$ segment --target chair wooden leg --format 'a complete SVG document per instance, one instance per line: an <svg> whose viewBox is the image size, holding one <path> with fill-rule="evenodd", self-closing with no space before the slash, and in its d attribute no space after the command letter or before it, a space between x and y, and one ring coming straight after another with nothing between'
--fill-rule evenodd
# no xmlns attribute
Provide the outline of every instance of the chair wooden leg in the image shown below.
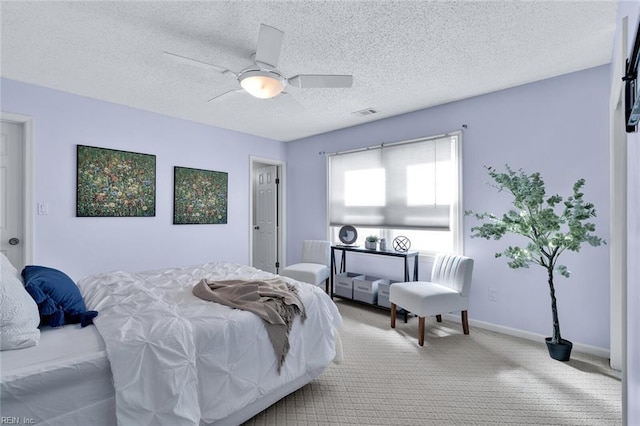
<svg viewBox="0 0 640 426"><path fill-rule="evenodd" d="M439 313L437 316L436 314L436 318L437 322L442 322L442 317Z"/></svg>
<svg viewBox="0 0 640 426"><path fill-rule="evenodd" d="M329 296L333 296L330 293L330 288L329 290L330 282L328 277L325 281L325 291Z"/></svg>
<svg viewBox="0 0 640 426"><path fill-rule="evenodd" d="M392 303L390 305L390 309L391 313L390 322L391 328L395 328L396 322L396 304Z"/></svg>
<svg viewBox="0 0 640 426"><path fill-rule="evenodd" d="M423 346L424 344L425 323L425 317L419 317L419 321L418 340L419 346Z"/></svg>
<svg viewBox="0 0 640 426"><path fill-rule="evenodd" d="M468 315L466 310L462 310L464 311L461 311L461 315L463 330L464 334L467 335L469 334Z"/></svg>

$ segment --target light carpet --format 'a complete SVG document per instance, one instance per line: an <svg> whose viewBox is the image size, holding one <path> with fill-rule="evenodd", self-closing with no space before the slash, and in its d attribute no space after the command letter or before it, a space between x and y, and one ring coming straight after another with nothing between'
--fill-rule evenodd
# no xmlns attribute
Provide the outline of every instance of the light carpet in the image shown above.
<svg viewBox="0 0 640 426"><path fill-rule="evenodd" d="M319 378L249 420L246 425L596 425L621 425L621 382L618 373L610 368L606 359L573 351L570 362L559 362L550 358L544 342L536 342L472 327L469 335L464 335L460 324L448 321L437 323L434 318L427 318L424 348L417 345L417 318L410 318L406 325L399 316L395 329L390 329L388 312L342 300L335 300L345 321L341 333L345 361L339 365L332 364Z"/></svg>

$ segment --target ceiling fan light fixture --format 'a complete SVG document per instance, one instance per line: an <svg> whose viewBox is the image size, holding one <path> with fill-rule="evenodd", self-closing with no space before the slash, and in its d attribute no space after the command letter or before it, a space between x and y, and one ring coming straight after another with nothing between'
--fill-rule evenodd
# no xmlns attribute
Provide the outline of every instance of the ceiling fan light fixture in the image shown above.
<svg viewBox="0 0 640 426"><path fill-rule="evenodd" d="M241 73L238 77L238 79L242 88L254 97L264 99L272 98L282 93L285 87L285 80L279 74L270 71L256 70L252 70Z"/></svg>

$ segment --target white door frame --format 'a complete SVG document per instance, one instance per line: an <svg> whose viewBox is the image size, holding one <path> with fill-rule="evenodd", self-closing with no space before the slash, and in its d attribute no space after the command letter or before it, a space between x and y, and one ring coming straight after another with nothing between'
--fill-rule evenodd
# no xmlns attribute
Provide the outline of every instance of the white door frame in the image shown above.
<svg viewBox="0 0 640 426"><path fill-rule="evenodd" d="M613 64L611 89L609 102L610 106L610 137L609 142L610 192L610 259L610 365L613 369L622 370L622 351L623 329L622 324L625 314L623 310L623 294L625 289L626 275L627 217L627 187L626 183L627 173L626 161L627 156L624 103L625 88L622 79L625 72L626 46L626 19L622 23L620 37L616 46L619 55L617 61Z"/></svg>
<svg viewBox="0 0 640 426"><path fill-rule="evenodd" d="M24 186L24 229L22 249L23 249L23 257L25 264L32 264L34 248L33 239L34 203L35 189L34 185L35 177L34 156L35 158L34 145L34 121L32 117L8 112L0 112L0 120L10 122L22 125L24 137L24 162L23 166L24 174L23 178Z"/></svg>
<svg viewBox="0 0 640 426"><path fill-rule="evenodd" d="M286 175L286 162L281 160L276 160L262 157L250 156L249 169L250 190L249 193L249 248L249 265L253 265L253 228L254 194L255 190L254 167L255 164L261 164L277 166L280 183L278 187L278 223L279 225L277 230L278 248L277 256L280 270L285 266L286 242Z"/></svg>
<svg viewBox="0 0 640 426"><path fill-rule="evenodd" d="M609 141L610 161L610 313L610 365L613 369L622 371L622 393L621 397L623 418L623 424L626 424L627 400L626 378L627 360L627 258L627 143L625 109L625 87L622 81L622 77L625 73L627 52L627 17L623 17L621 24L621 29L616 48L618 56L616 61L612 64L612 82L609 102L610 106L610 137Z"/></svg>

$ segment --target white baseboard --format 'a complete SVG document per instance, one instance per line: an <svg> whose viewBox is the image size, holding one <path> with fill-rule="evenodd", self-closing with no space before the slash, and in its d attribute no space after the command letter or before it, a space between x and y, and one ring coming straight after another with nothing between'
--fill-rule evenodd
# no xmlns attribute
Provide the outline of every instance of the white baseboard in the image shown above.
<svg viewBox="0 0 640 426"><path fill-rule="evenodd" d="M477 320L469 319L469 325L475 327L525 339L540 342L544 342L545 337L549 337L540 334L512 328ZM602 358L609 359L610 357L610 353L609 349L579 343L573 342L573 350L597 356ZM444 314L443 317L450 321L460 323L461 321L460 315L450 314Z"/></svg>

